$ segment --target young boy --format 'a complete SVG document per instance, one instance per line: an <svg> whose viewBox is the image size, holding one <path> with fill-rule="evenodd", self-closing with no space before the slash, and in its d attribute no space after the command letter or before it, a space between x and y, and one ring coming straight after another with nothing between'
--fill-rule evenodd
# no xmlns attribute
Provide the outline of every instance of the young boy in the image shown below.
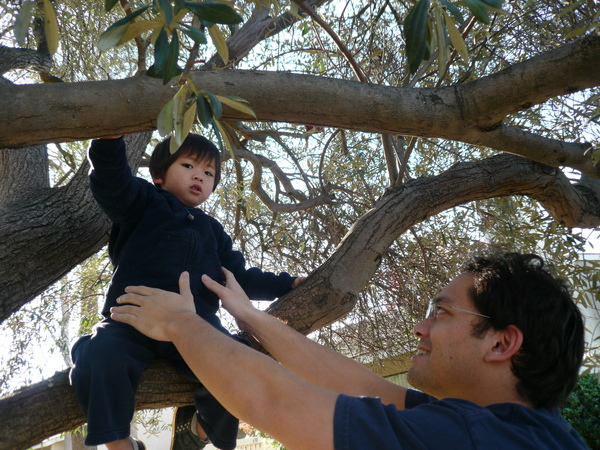
<svg viewBox="0 0 600 450"><path fill-rule="evenodd" d="M198 381L172 344L147 338L133 328L110 319L110 309L128 285L145 285L168 290L178 290L179 273L189 271L197 313L222 332L228 334L216 314L219 307L219 298L202 284L201 277L204 273L217 280L223 280L221 266L233 272L250 297L257 300L272 300L285 294L302 280L283 272L279 276L256 268L246 269L242 253L232 250L232 242L220 223L196 207L205 202L216 187L220 178L220 154L216 146L202 136L191 133L174 155L169 152L169 138L158 144L151 157L149 167L154 184L133 176L127 161L124 138L94 140L88 154L93 167L90 176L90 186L95 198L113 223L109 244L109 255L115 269L102 311L105 319L94 327L93 334L81 337L72 348L73 367L69 376L88 422L86 445L106 444L109 450L145 448L143 444L130 437L130 424L134 411L136 390L145 367L156 357L169 358L185 377ZM225 449L234 448L238 429L238 420L227 412L203 386L199 385L194 394L197 426L193 431L205 432L215 446ZM231 336L237 340L249 342L237 336Z"/></svg>

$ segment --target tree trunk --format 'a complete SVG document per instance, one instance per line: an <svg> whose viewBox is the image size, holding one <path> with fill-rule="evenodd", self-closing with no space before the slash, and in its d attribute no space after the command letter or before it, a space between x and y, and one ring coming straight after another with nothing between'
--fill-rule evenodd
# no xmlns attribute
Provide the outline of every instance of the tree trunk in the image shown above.
<svg viewBox="0 0 600 450"><path fill-rule="evenodd" d="M110 223L92 197L88 187L89 164L85 163L67 186L58 188L37 187L31 180L47 178L47 166L27 164L29 157L22 160L14 157L10 159L11 165L7 165L8 160L5 149L0 155L2 174L14 171L18 176L0 179L0 192L11 190L10 183L14 178L19 186L32 184L32 188L22 187L20 191L12 192L0 204L0 321L5 320L12 313L32 299L78 264L97 252L107 243ZM138 166L150 137L150 132L127 137L130 163L134 169ZM27 150L26 154L38 152L39 148Z"/></svg>

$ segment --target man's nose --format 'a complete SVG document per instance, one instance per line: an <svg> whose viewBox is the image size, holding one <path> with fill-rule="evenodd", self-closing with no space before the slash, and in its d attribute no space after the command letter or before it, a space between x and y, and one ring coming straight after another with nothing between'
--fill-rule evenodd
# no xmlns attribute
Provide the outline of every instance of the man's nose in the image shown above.
<svg viewBox="0 0 600 450"><path fill-rule="evenodd" d="M423 319L416 324L415 323L413 330L413 334L417 337L421 337L429 335L429 319Z"/></svg>

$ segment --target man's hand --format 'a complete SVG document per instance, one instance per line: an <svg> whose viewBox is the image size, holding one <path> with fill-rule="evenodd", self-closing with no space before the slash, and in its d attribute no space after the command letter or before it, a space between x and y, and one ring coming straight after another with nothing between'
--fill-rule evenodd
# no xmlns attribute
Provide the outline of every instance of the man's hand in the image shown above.
<svg viewBox="0 0 600 450"><path fill-rule="evenodd" d="M241 330L251 332L248 322L249 317L251 314L259 311L252 304L245 292L241 287L231 272L224 268L221 268L225 277L225 286L216 282L207 275L202 275L202 280L206 287L218 295L222 302L223 307L236 319L237 323Z"/></svg>
<svg viewBox="0 0 600 450"><path fill-rule="evenodd" d="M130 286L125 289L126 293L116 301L124 305L111 308L111 319L128 324L147 336L160 341L170 341L169 332L169 325L173 326L175 321L188 319L192 314L194 318L196 314L193 298L190 289L188 272L182 272L179 281L180 294L143 286Z"/></svg>

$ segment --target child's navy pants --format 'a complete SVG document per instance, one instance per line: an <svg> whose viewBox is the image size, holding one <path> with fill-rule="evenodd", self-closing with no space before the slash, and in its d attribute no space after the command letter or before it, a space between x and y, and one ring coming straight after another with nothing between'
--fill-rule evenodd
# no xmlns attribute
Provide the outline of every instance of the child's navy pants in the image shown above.
<svg viewBox="0 0 600 450"><path fill-rule="evenodd" d="M74 386L79 404L87 418L88 426L88 434L85 441L85 445L97 445L123 439L130 435L130 424L134 415L135 394L144 370L151 361L158 357L166 358L172 361L179 372L188 379L198 381L181 357L172 343L156 341L145 336L129 325L107 319L96 325L92 334L80 338L73 346L71 353L74 365L70 373L71 384ZM224 449L231 449L235 448L238 429L238 420L222 407L210 393L199 383L194 393L194 399L200 424L216 447ZM249 345L248 341L242 338L231 336Z"/></svg>

